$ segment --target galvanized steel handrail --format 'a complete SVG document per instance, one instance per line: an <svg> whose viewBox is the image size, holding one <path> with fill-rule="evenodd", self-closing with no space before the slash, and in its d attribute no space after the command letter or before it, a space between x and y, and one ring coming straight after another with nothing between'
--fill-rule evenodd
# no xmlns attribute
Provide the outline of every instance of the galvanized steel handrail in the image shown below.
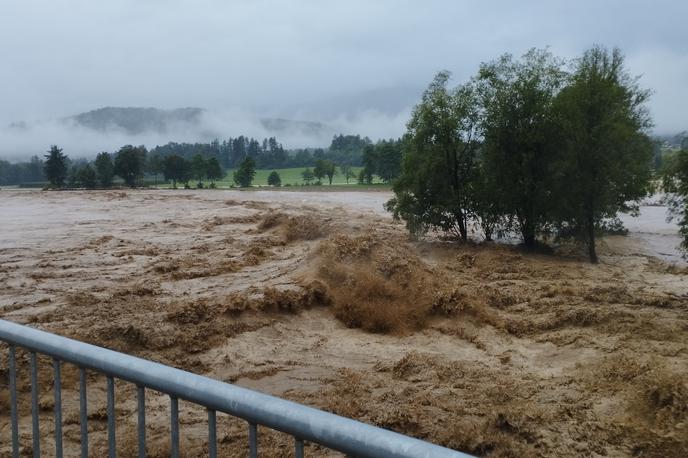
<svg viewBox="0 0 688 458"><path fill-rule="evenodd" d="M88 443L86 423L86 370L93 370L107 376L109 455L115 457L115 405L114 378L137 384L139 456L145 456L145 388L169 394L171 402L171 448L173 457L179 454L178 400L182 399L206 407L208 411L209 442L208 447L210 456L216 456L216 412L221 412L244 419L249 423L249 456L258 456L257 424L295 436L295 456L303 457L303 441L310 441L353 456L402 458L421 457L456 458L468 455L407 436L293 402L201 376L160 364L3 320L0 320L0 340L10 343L9 366L13 455L18 456L15 346L30 350L33 442L35 456L40 455L39 438L36 352L53 357L55 380L55 434L56 456L62 455L60 365L63 361L80 367L81 456L88 456Z"/></svg>

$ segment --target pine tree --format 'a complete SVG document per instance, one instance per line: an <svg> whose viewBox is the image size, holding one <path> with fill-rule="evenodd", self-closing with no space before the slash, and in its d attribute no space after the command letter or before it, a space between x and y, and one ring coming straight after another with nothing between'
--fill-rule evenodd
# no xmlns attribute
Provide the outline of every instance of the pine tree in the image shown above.
<svg viewBox="0 0 688 458"><path fill-rule="evenodd" d="M64 187L68 171L68 158L57 145L53 145L45 156L44 167L44 172L46 177L49 182L51 187L56 188L60 188Z"/></svg>

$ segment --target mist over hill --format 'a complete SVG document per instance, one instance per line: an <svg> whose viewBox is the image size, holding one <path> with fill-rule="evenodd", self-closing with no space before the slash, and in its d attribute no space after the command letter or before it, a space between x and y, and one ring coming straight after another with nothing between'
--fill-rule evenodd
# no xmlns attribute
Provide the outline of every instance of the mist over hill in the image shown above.
<svg viewBox="0 0 688 458"><path fill-rule="evenodd" d="M0 159L15 161L25 160L34 155L43 155L52 144L57 144L71 156L91 158L101 151L115 151L125 144L142 145L151 148L171 142L205 142L243 135L260 139L275 136L285 148L327 147L335 134L358 134L375 140L400 137L410 114L411 107L395 110L367 108L358 103L349 110L334 110L328 115L305 106L280 112L261 112L238 109L207 109L199 107L164 109L153 107L123 107L109 106L58 118L38 120L18 120L0 127Z"/></svg>
<svg viewBox="0 0 688 458"><path fill-rule="evenodd" d="M198 125L203 111L201 108L183 108L168 110L164 110L150 107L146 108L136 107L104 107L66 118L66 122L87 128L103 132L113 129L121 129L128 134L137 135L148 132L167 133L172 126L181 123L192 125Z"/></svg>
<svg viewBox="0 0 688 458"><path fill-rule="evenodd" d="M213 114L202 108L192 107L180 108L167 110L150 107L105 107L64 118L65 122L72 125L102 132L120 130L129 135L138 135L150 133L167 134L177 129L188 130L202 128L206 117L212 117ZM260 124L268 133L273 134L296 132L317 137L329 132L332 129L322 123L306 121L298 121L281 118L257 118ZM206 130L205 135L214 136L212 130ZM216 136L227 135L217 131Z"/></svg>

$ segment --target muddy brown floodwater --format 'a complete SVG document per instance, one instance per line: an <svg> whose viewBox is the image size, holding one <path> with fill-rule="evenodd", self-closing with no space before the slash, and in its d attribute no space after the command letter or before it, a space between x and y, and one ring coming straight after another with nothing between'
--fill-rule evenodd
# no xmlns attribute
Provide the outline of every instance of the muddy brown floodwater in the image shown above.
<svg viewBox="0 0 688 458"><path fill-rule="evenodd" d="M644 241L649 232L603 240L599 265L587 264L575 249L563 247L554 254L528 254L514 246L446 243L438 240L411 243L402 227L381 210L387 192L290 192L168 191L50 192L3 190L0 196L0 316L7 319L286 398L481 456L688 456L688 272L685 265L671 264ZM97 374L89 374L89 428L92 456L104 456L106 441L105 381ZM121 456L135 456L135 386L117 382L117 439ZM78 372L67 364L63 370L64 437L67 456L78 455ZM168 397L148 391L148 455L168 456ZM207 418L199 407L180 402L182 456L204 456ZM221 415L217 420L220 456L246 456L246 422ZM52 372L48 361L40 361L41 452L52 452ZM28 355L18 352L22 454L31 454ZM0 352L0 456L9 456L7 351ZM277 432L260 429L260 447L265 456L291 456L292 439ZM309 443L308 456L339 456Z"/></svg>

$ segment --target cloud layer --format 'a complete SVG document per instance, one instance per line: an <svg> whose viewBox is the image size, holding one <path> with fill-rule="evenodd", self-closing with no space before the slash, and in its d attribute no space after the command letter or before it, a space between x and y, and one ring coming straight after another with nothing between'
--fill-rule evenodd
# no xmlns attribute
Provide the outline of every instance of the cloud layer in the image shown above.
<svg viewBox="0 0 688 458"><path fill-rule="evenodd" d="M401 134L410 102L439 69L450 69L458 82L473 74L481 61L492 60L505 51L520 55L529 48L549 46L555 53L571 59L595 42L624 49L631 72L642 75L642 84L656 91L650 105L659 133L687 129L688 83L688 2L623 0L594 1L535 0L526 2L499 0L489 2L440 0L321 1L211 0L168 0L95 2L86 0L26 0L3 4L0 20L0 127L19 120L56 119L104 106L204 107L217 114L221 122L248 123L245 129L256 127L250 120L265 116L344 124L374 138ZM45 121L30 139L21 139L0 128L0 155L27 153L41 145L64 140L66 148L107 149L121 139L114 136L99 140L87 132L60 131L59 126ZM225 135L252 134L223 128ZM182 140L176 137L149 141ZM247 120L236 119L235 114L245 115Z"/></svg>

